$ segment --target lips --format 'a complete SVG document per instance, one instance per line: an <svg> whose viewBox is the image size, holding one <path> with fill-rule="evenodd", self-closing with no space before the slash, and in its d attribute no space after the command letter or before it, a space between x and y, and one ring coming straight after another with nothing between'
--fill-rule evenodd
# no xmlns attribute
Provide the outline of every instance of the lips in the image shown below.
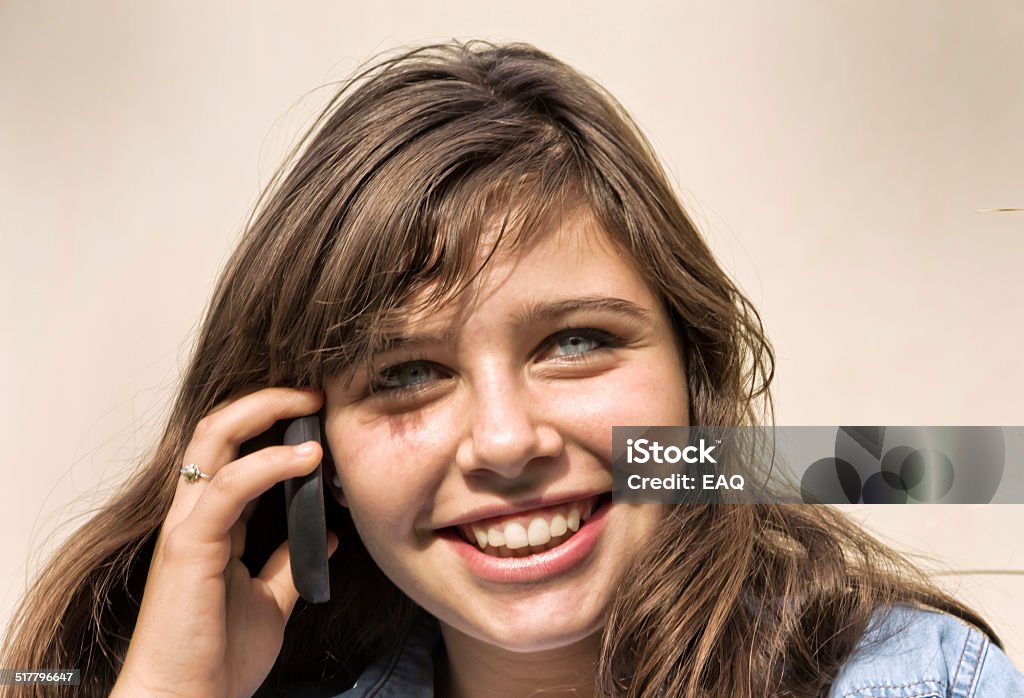
<svg viewBox="0 0 1024 698"><path fill-rule="evenodd" d="M502 516L473 519L466 523L448 526L437 530L437 535L465 565L468 570L484 582L504 584L535 583L579 570L585 570L593 563L594 553L599 547L605 525L613 508L610 491L605 493L550 506L520 511ZM513 549L505 545L495 546L490 538L489 527L487 545L482 549L478 541L468 542L459 530L460 526L469 526L471 532L474 524L506 522L503 534L514 526L522 526L522 518L550 518L549 529L558 525L556 517L560 509L584 506L589 501L594 501L593 509L585 523L581 517L577 532L570 529L566 520L566 533L551 537L544 545L529 545L530 530L526 528L527 546ZM513 529L512 538L521 534ZM521 539L511 541L519 545ZM530 527L537 529L531 520Z"/></svg>

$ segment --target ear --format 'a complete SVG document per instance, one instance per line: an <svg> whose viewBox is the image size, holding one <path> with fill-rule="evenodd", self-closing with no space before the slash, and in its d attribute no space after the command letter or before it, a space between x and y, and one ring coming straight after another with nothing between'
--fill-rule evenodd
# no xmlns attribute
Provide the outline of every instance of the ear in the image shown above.
<svg viewBox="0 0 1024 698"><path fill-rule="evenodd" d="M347 508L348 504L342 488L342 484L338 475L337 472L332 469L332 473L328 479L330 491L334 497L342 506Z"/></svg>
<svg viewBox="0 0 1024 698"><path fill-rule="evenodd" d="M348 503L343 491L342 486L332 454L325 441L324 445L322 465L327 488L335 500L344 507L348 508ZM321 423L321 434L325 432Z"/></svg>

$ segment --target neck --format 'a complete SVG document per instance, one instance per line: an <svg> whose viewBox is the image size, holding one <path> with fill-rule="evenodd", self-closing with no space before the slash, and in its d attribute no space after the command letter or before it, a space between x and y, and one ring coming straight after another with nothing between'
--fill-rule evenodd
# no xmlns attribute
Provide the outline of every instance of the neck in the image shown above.
<svg viewBox="0 0 1024 698"><path fill-rule="evenodd" d="M564 647L532 652L514 652L486 643L441 623L441 627L447 659L439 657L435 695L447 698L519 698L536 693L545 697L570 696L574 698L592 698L595 694L595 665L599 652L601 635L600 631Z"/></svg>

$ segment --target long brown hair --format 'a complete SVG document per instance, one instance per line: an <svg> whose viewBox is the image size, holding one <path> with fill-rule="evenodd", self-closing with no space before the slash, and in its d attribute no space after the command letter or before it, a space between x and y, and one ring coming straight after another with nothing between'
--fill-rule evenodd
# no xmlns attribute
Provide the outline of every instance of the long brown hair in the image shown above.
<svg viewBox="0 0 1024 698"><path fill-rule="evenodd" d="M570 205L587 209L647 280L668 309L686 363L691 421L703 425L742 425L774 420L769 388L774 372L774 356L756 310L721 269L685 212L644 136L612 96L562 62L530 46L469 42L425 47L380 60L342 87L265 192L215 291L158 448L106 506L66 541L39 576L14 616L0 665L81 668L83 685L68 694L105 695L115 681L130 638L157 532L171 503L185 448L199 419L225 397L245 387L318 385L369 355L394 312L421 290L426 304L444 304L479 271L473 260L487 224L499 219L506 240L526 239L542 217ZM829 686L877 610L902 601L949 611L996 636L980 617L931 584L905 560L831 507L785 505L689 505L670 507L609 610L595 680L598 690L611 696L815 696ZM284 647L260 694L296 679L349 679L409 625L419 609L374 565L342 507L329 508L329 526L340 535L340 549L332 559L332 603L323 607L298 604L286 631ZM271 492L251 517L245 561L255 571L284 536L282 506ZM40 695L22 687L17 696Z"/></svg>

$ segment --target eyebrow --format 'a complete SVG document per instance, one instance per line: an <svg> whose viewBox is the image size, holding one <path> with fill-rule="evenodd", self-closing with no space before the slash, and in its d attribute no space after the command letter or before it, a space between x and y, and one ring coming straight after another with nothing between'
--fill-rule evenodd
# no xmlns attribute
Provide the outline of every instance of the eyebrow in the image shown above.
<svg viewBox="0 0 1024 698"><path fill-rule="evenodd" d="M633 321L646 323L652 320L651 311L631 301L621 298L593 295L548 302L539 302L531 304L514 316L510 324L512 330L517 331L536 323L549 322L577 312L600 312L622 316ZM418 347L454 344L458 331L456 326L437 333L428 332L384 337L376 352L385 352L414 349Z"/></svg>

